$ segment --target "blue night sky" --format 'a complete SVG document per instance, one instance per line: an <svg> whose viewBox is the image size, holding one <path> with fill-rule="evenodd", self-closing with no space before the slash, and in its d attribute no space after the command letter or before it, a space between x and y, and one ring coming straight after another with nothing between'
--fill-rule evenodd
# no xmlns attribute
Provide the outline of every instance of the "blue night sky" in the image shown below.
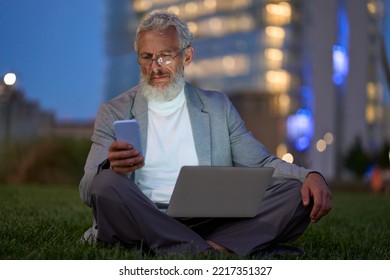
<svg viewBox="0 0 390 280"><path fill-rule="evenodd" d="M18 77L17 87L22 90L28 100L37 101L42 109L54 112L59 120L83 120L95 118L99 106L103 99L104 73L105 69L104 38L104 27L105 21L104 0L0 0L0 77L10 71L15 72ZM385 35L389 33L389 17L385 17L384 29ZM386 35L387 46L389 50L389 39ZM388 10L390 5L385 5Z"/></svg>
<svg viewBox="0 0 390 280"><path fill-rule="evenodd" d="M46 0L0 0L0 77L12 70L18 77L17 88L21 89L28 100L37 101L42 109L54 112L59 120L80 120L94 118L103 99L104 71L105 64L104 45L104 25L105 17L103 0L68 0L64 1Z"/></svg>

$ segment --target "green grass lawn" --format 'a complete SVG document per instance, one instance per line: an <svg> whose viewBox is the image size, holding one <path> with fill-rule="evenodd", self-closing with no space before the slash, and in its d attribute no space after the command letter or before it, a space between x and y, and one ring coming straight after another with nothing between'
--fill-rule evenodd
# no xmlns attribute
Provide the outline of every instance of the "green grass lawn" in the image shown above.
<svg viewBox="0 0 390 280"><path fill-rule="evenodd" d="M64 259L68 260L91 259L154 259L154 256L142 256L139 252L119 246L90 245L79 243L81 235L92 224L92 215L90 209L82 204L77 188L71 187L15 186L0 186L0 259ZM306 251L304 259L321 260L356 260L360 259L369 260L390 260L390 196L378 196L367 193L357 192L334 192L334 207L331 213L318 223L311 225L302 237L293 244ZM203 256L177 256L176 259L201 259ZM226 256L231 259L236 257Z"/></svg>

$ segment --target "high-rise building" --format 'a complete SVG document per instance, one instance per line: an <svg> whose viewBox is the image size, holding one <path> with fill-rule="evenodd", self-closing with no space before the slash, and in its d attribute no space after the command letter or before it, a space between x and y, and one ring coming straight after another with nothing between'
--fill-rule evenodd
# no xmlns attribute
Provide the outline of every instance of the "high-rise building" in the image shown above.
<svg viewBox="0 0 390 280"><path fill-rule="evenodd" d="M242 115L248 127L258 139L262 141L270 151L287 160L322 170L326 177L344 176L342 162L345 152L356 137L361 137L368 148L378 146L383 137L383 97L387 93L383 89L382 64L379 55L379 41L383 19L384 2L377 0L313 0L309 1L299 0L151 0L107 1L107 51L109 62L107 71L106 94L107 99L119 94L137 83L139 75L133 44L136 28L141 18L154 9L170 10L186 20L194 36L195 57L193 62L186 70L186 79L197 86L224 91L228 94Z"/></svg>
<svg viewBox="0 0 390 280"><path fill-rule="evenodd" d="M139 79L139 72L137 62L137 58L133 46L133 41L135 34L135 30L139 21L139 16L134 11L132 1L126 0L106 0L106 24L105 28L106 40L106 54L108 58L108 62L106 70L106 74L104 90L105 98L107 100L118 95L136 84Z"/></svg>

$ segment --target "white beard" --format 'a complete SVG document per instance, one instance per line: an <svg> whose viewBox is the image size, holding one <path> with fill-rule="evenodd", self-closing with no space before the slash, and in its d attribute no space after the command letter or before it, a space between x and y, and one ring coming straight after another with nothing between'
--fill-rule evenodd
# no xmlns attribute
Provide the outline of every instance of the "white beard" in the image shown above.
<svg viewBox="0 0 390 280"><path fill-rule="evenodd" d="M183 75L183 70L179 70L174 76L172 82L166 86L160 89L153 86L149 84L148 80L141 72L140 81L140 86L142 95L146 97L149 101L166 102L172 100L179 95L184 86L185 82Z"/></svg>

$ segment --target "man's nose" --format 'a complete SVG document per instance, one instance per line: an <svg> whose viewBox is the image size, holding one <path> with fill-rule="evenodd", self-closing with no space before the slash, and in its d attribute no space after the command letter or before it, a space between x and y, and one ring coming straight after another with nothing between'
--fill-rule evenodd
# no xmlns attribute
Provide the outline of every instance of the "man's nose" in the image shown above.
<svg viewBox="0 0 390 280"><path fill-rule="evenodd" d="M153 59L151 63L151 67L153 72L157 72L157 71L161 70L161 66L157 61L157 59Z"/></svg>

